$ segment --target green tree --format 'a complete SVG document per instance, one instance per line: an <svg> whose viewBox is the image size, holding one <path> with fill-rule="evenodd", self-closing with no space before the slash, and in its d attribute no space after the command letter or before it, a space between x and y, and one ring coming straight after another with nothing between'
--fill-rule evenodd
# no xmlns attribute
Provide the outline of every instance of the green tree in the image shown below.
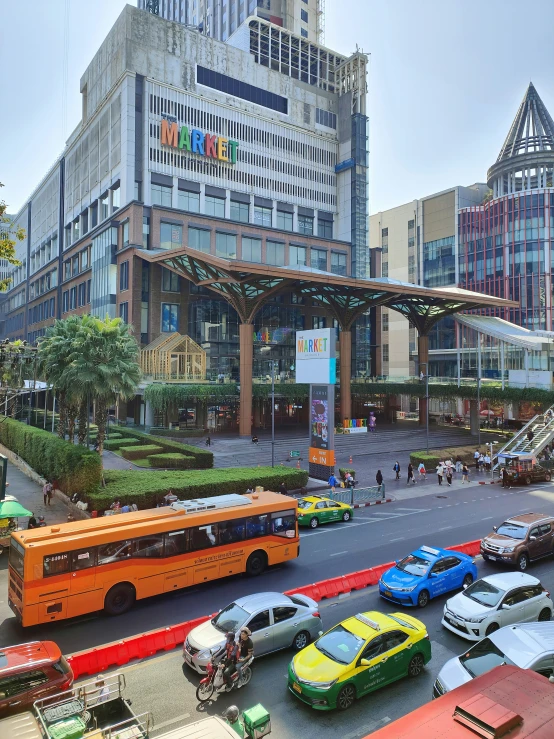
<svg viewBox="0 0 554 739"><path fill-rule="evenodd" d="M26 234L24 229L16 226L6 213L8 207L2 199L0 202L0 259L5 259L9 263L18 266L22 265L20 261L16 259L15 252L16 243L25 239ZM11 283L11 277L0 281L0 291L6 291ZM0 187L4 187L1 182Z"/></svg>

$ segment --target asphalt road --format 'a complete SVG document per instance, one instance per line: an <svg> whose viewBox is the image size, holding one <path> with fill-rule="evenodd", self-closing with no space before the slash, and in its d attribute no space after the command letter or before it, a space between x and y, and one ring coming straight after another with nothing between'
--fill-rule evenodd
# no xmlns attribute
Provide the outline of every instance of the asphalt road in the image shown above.
<svg viewBox="0 0 554 739"><path fill-rule="evenodd" d="M505 517L527 511L554 513L554 483L535 488L519 488L505 491L497 484L458 488L436 487L436 493L417 498L357 510L353 520L347 523L330 524L315 531L307 530L302 532L300 557L296 560L270 570L256 580L239 576L138 602L132 610L123 616L111 618L99 613L76 619L24 629L20 627L7 604L7 558L0 558L0 647L36 639L51 639L57 642L65 654L99 645L131 635L215 612L236 598L253 592L268 591L281 591L369 567L399 558L422 544L446 546L481 538Z"/></svg>
<svg viewBox="0 0 554 739"><path fill-rule="evenodd" d="M292 651L279 652L254 661L252 682L243 689L219 697L204 706L197 703L195 692L200 679L194 671L184 666L180 649L124 668L127 685L126 695L133 701L133 710L138 713L151 710L155 724L154 737L209 715L221 713L228 705L236 704L242 710L261 702L271 715L272 733L282 739L301 737L308 739L358 739L431 700L433 682L444 663L452 657L463 652L469 643L443 628L440 623L445 597L439 597L425 609L411 609L407 611L426 623L432 646L432 659L421 676L414 679L406 678L360 699L348 712L316 712L290 695L286 683L287 666L292 656ZM391 612L405 610L381 600L375 587L336 600L322 602L320 610L325 629L358 612L372 610ZM540 579L545 587L552 592L554 588L554 573L551 559L530 567L529 573ZM477 560L480 576L498 571L493 565Z"/></svg>

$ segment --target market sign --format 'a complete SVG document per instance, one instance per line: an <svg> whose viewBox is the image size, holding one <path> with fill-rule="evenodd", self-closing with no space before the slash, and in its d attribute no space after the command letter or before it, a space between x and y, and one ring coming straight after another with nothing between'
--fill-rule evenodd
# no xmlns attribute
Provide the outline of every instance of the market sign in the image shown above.
<svg viewBox="0 0 554 739"><path fill-rule="evenodd" d="M336 333L334 328L327 328L296 332L296 383L311 383L336 384Z"/></svg>
<svg viewBox="0 0 554 739"><path fill-rule="evenodd" d="M197 129L190 129L186 126L179 127L177 123L162 119L161 123L160 138L161 145L186 151L233 164L237 162L237 151L239 142L215 135L204 133Z"/></svg>

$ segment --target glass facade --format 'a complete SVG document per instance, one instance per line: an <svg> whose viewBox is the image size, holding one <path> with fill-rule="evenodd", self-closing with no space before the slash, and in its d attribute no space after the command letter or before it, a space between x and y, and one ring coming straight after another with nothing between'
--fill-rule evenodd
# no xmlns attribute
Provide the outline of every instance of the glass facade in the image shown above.
<svg viewBox="0 0 554 739"><path fill-rule="evenodd" d="M454 285L456 281L455 244L455 235L437 240L423 243L423 284L427 287L436 287Z"/></svg>

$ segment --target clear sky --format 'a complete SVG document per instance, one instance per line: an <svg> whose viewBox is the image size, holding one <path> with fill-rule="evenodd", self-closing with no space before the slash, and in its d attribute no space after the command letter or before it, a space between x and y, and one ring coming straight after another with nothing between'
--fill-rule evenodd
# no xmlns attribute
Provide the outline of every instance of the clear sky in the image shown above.
<svg viewBox="0 0 554 739"><path fill-rule="evenodd" d="M533 0L532 4L515 0L326 0L326 45L342 53L354 52L356 45L371 55L369 85L370 149L370 212L374 213L457 184L466 185L486 179L486 170L495 160L530 79L549 110L554 116L554 46L551 39L554 26L554 0ZM79 78L125 4L124 0L0 0L0 68L2 72L2 115L0 119L0 181L6 185L0 192L13 214L20 207L64 147L64 142L80 120Z"/></svg>

